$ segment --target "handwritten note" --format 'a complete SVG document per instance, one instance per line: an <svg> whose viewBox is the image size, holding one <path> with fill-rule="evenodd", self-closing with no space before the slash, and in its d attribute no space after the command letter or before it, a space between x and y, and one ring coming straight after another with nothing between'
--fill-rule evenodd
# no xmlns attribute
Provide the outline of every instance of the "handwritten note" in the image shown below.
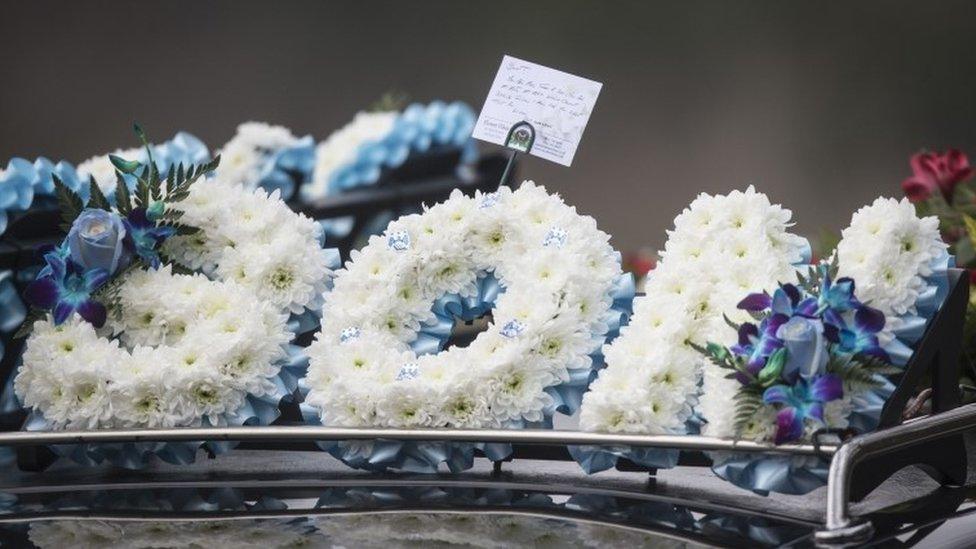
<svg viewBox="0 0 976 549"><path fill-rule="evenodd" d="M481 112L473 133L474 138L505 146L509 132L515 124L525 121L531 123L537 133L529 154L570 167L583 132L603 84L598 82L505 55Z"/></svg>

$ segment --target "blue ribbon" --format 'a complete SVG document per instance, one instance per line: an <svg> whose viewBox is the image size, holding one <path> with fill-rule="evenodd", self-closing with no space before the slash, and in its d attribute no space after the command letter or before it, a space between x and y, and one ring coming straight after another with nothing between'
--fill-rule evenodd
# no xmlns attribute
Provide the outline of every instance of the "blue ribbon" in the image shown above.
<svg viewBox="0 0 976 549"><path fill-rule="evenodd" d="M355 188L376 184L385 169L392 169L403 165L412 154L426 152L434 146L448 146L463 149L462 161L469 162L477 158L477 151L470 137L474 124L475 116L471 108L461 102L447 103L435 101L428 105L412 104L398 115L389 134L361 144L349 162L336 168L330 175L324 196L340 193ZM311 187L305 187L302 192L308 200L322 197L312 195Z"/></svg>
<svg viewBox="0 0 976 549"><path fill-rule="evenodd" d="M463 165L472 163L478 159L478 150L470 135L475 123L475 114L471 108L460 102L446 104L441 101L434 101L428 105L412 104L399 114L388 134L375 140L362 143L349 162L336 168L330 175L324 191L317 193L307 183L311 180L314 167L310 167L308 173L301 182L300 197L304 202L309 202L355 189L375 185L380 179L384 171L401 167L410 157L424 154L434 147L448 147L461 149L461 161ZM335 239L348 237L354 226L354 219L349 216L320 221L328 236ZM391 212L383 211L368 223L362 234L366 235L379 233L393 217Z"/></svg>
<svg viewBox="0 0 976 549"><path fill-rule="evenodd" d="M256 185L270 192L278 190L282 200L288 200L294 195L297 188L311 180L315 164L315 142L311 136L305 136L292 145L275 151L269 156L260 170Z"/></svg>
<svg viewBox="0 0 976 549"><path fill-rule="evenodd" d="M155 455L167 463L182 465L193 463L200 447L215 455L225 454L238 445L231 441L193 441L189 442L142 442L54 445L49 448L59 456L68 458L81 465L94 466L105 462L128 469L141 469L147 465L151 456ZM287 345L287 356L279 362L280 371L272 380L275 386L274 391L260 397L249 394L239 409L220 418L216 425L205 418L203 422L203 427L218 426L250 426L269 425L280 416L279 403L293 401L301 379L307 371L308 359L302 348L295 345ZM24 427L28 431L51 431L51 426L40 411L32 410ZM13 393L11 387L4 391L4 401Z"/></svg>
<svg viewBox="0 0 976 549"><path fill-rule="evenodd" d="M394 469L420 473L435 473L442 462L453 472L464 471L472 466L475 452L479 451L493 461L501 461L512 454L512 445L499 443L407 442L406 441L344 441L315 443L322 449L353 468L375 471ZM464 321L473 320L489 312L504 289L490 272L477 279L477 292L468 298L453 294L441 297L431 306L435 318L422 326L411 346L416 354L440 353L450 337L456 318ZM569 381L545 390L553 396L554 404L543 411L544 419L538 422L512 421L502 427L507 429L552 428L552 417L557 411L571 415L579 409L583 394L599 368L603 366L602 352L598 351L591 355L593 363L590 367L570 370ZM605 334L594 334L594 338L600 342L612 340L630 317L635 290L634 278L629 274L623 274L616 281L610 293L614 302L602 319L608 328ZM319 411L304 403L300 407L306 424L321 425ZM307 394L307 387L300 383L302 395Z"/></svg>
<svg viewBox="0 0 976 549"><path fill-rule="evenodd" d="M6 168L0 176L0 236L5 232L11 213L27 211L43 199L50 200L53 206L54 183L53 176L57 176L66 186L79 194L85 202L89 197L89 185L87 180L83 181L72 164L65 161L54 163L45 157L38 157L34 162L21 158L14 158L9 161ZM190 134L181 131L172 139L160 145L154 146L153 152L159 172L165 175L171 167L181 163L186 167L192 164L197 164L209 160L209 153L204 144ZM140 150L136 158L130 159L145 163L149 160L144 150ZM135 187L135 176L127 175L126 180L131 189ZM107 195L111 198L114 193L114 188Z"/></svg>

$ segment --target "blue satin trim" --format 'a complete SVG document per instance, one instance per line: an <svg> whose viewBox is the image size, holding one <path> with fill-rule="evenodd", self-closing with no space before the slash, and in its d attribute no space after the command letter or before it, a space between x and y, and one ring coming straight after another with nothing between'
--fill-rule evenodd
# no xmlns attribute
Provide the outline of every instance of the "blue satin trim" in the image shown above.
<svg viewBox="0 0 976 549"><path fill-rule="evenodd" d="M280 191L280 197L284 200L289 200L294 195L297 188L311 180L315 164L315 142L311 136L305 136L293 145L278 150L271 154L261 169L256 185L264 189L270 193L276 190Z"/></svg>
<svg viewBox="0 0 976 549"><path fill-rule="evenodd" d="M425 154L432 146L461 148L461 165L473 163L478 157L478 149L470 136L475 120L475 113L466 104L459 102L448 104L436 100L428 105L411 104L398 116L389 134L377 140L362 143L351 161L333 171L323 192L314 195L311 186L302 185L299 197L306 203L354 189L373 185L377 183L385 170L394 169L402 165L413 155ZM350 217L319 220L328 236L334 239L346 238L354 227L354 219ZM361 231L361 235L379 234L394 216L391 211L381 212ZM309 182L314 166L302 183Z"/></svg>
<svg viewBox="0 0 976 549"><path fill-rule="evenodd" d="M65 161L54 163L43 156L32 162L22 158L14 158L9 161L6 169L0 176L0 236L5 232L11 213L28 211L35 204L48 199L53 207L54 188L53 177L55 175L69 188L79 193L84 201L88 200L89 189L88 180L83 181L73 165ZM153 146L153 154L159 171L164 174L172 167L182 162L184 166L202 163L210 159L208 149L200 140L188 133L180 132L172 139L160 145ZM148 158L144 150L140 150L136 158L128 159L146 162ZM134 188L135 180L134 176L125 176L130 188ZM114 187L108 194L109 198L114 194Z"/></svg>
<svg viewBox="0 0 976 549"><path fill-rule="evenodd" d="M412 154L423 153L435 146L457 147L462 149L462 162L473 162L477 157L477 149L470 135L475 123L475 115L472 109L461 102L445 103L441 101L434 101L428 105L412 104L399 114L388 134L378 139L361 143L352 159L346 164L335 169L330 175L325 191L320 195L314 195L309 185L301 188L304 200L313 200L361 187L375 184L380 178L384 169L392 169L403 165Z"/></svg>
<svg viewBox="0 0 976 549"><path fill-rule="evenodd" d="M772 492L794 495L803 495L826 484L830 463L827 459L815 457L767 456L757 459L755 455L730 453L712 453L713 465L712 470L719 476L735 485L765 496ZM849 426L859 432L870 432L877 428L882 408L895 389L895 385L885 377L880 375L875 378L882 386L859 395L852 402L854 409L849 418Z"/></svg>
<svg viewBox="0 0 976 549"><path fill-rule="evenodd" d="M153 455L169 463L183 465L194 463L198 450L202 448L214 455L227 453L236 446L238 442L224 441L194 441L190 442L154 442L51 445L51 450L59 456L68 458L81 465L94 466L105 462L128 469L140 469L146 466ZM275 386L272 392L262 396L248 395L243 405L235 412L221 416L215 424L205 417L202 426L252 426L269 425L280 416L279 406L281 402L294 402L300 380L307 373L308 359L301 347L288 344L286 357L279 362L281 370L272 380ZM51 431L50 424L39 411L32 410L23 428L28 431ZM4 399L13 394L13 390L4 392Z"/></svg>
<svg viewBox="0 0 976 549"><path fill-rule="evenodd" d="M712 455L714 463L712 469L719 476L738 486L764 495L770 492L798 495L804 494L826 484L829 462L819 458L801 458L781 456L768 456L757 459L754 455L717 453ZM944 302L949 290L948 269L955 265L953 256L945 253L931 262L931 275L925 278L927 286L916 302L917 314L906 314L899 317L901 326L893 331L895 338L884 347L895 366L905 366L914 351L913 347L924 333L928 323ZM894 391L895 383L880 374L876 379L882 385L853 399L853 410L849 419L850 427L862 433L876 430L885 403Z"/></svg>
<svg viewBox="0 0 976 549"><path fill-rule="evenodd" d="M610 469L616 466L620 459L626 459L638 465L650 468L662 469L675 467L680 457L680 450L661 448L631 447L569 446L567 448L573 458L588 475ZM702 419L694 412L691 417L685 422L684 431L670 434L700 434Z"/></svg>
<svg viewBox="0 0 976 549"><path fill-rule="evenodd" d="M47 199L53 205L54 184L52 175L57 175L68 187L82 195L83 199L87 200L88 185L82 185L79 176L72 165L64 161L54 164L46 158L41 157L33 162L20 158L14 158L9 161L6 168L0 176L0 235L5 232L11 213L28 211L37 202Z"/></svg>
<svg viewBox="0 0 976 549"><path fill-rule="evenodd" d="M476 283L477 291L473 296L463 297L457 294L446 295L436 300L431 309L435 318L421 326L414 341L410 343L411 348L417 355L438 353L442 350L450 337L456 320L465 321L470 321L485 315L493 309L496 300L504 290L491 272L479 277Z"/></svg>
<svg viewBox="0 0 976 549"><path fill-rule="evenodd" d="M900 326L893 331L895 338L883 347L889 355L894 365L905 366L913 353L913 347L924 333L927 324L942 305L948 294L949 288L948 269L955 267L955 258L946 252L930 263L931 274L925 278L926 287L920 294L915 304L916 314L907 313L898 317Z"/></svg>
<svg viewBox="0 0 976 549"><path fill-rule="evenodd" d="M435 473L442 462L453 472L459 472L471 467L477 450L493 461L500 461L512 455L512 447L508 444L378 441L317 442L319 447L353 468L377 471L392 469L421 473ZM490 272L478 278L476 294L470 297L447 295L437 300L431 308L436 318L423 326L411 346L417 355L440 352L449 339L456 319L465 321L480 317L492 309L497 297L505 290ZM507 429L552 428L552 417L557 412L573 415L579 408L583 394L603 363L602 351L596 351L591 355L592 363L590 367L570 370L569 381L545 390L553 397L553 404L543 411L544 419L539 422L512 421L502 427ZM619 277L610 293L614 303L601 320L608 326L606 333L593 335L597 346L616 337L629 318L635 293L634 278L628 273ZM321 421L318 410L302 403L301 408L305 423L320 425ZM301 392L307 395L307 387L301 385Z"/></svg>

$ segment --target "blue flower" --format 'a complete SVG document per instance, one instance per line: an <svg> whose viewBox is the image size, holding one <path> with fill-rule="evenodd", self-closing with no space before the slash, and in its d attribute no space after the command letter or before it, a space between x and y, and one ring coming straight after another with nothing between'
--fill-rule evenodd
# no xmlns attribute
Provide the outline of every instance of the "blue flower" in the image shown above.
<svg viewBox="0 0 976 549"><path fill-rule="evenodd" d="M147 217L147 212L145 208L136 208L131 211L123 222L127 232L126 244L130 252L136 255L148 265L154 268L158 268L161 262L158 250L160 245L168 238L176 234L176 228L169 226L158 226Z"/></svg>
<svg viewBox="0 0 976 549"><path fill-rule="evenodd" d="M776 333L777 338L783 341L787 354L787 359L782 372L782 377L788 381L795 381L797 375L808 380L824 372L828 361L828 350L826 346L823 323L818 319L812 319L801 316L794 316L787 322L779 326Z"/></svg>
<svg viewBox="0 0 976 549"><path fill-rule="evenodd" d="M92 294L109 280L109 272L101 268L85 269L64 255L62 247L44 255L46 265L39 274L37 279L28 285L25 292L25 297L30 304L40 309L53 311L55 325L61 324L76 312L84 319L97 327L103 326L106 319L106 309L102 304L92 298Z"/></svg>
<svg viewBox="0 0 976 549"><path fill-rule="evenodd" d="M843 387L841 378L834 374L825 374L808 381L802 377L793 385L775 385L766 389L763 395L763 403L783 405L777 413L777 429L774 443L779 444L800 439L803 435L805 419L810 418L822 424L824 423L823 411L825 403L843 397Z"/></svg>
<svg viewBox="0 0 976 549"><path fill-rule="evenodd" d="M856 308L861 304L854 295L855 286L853 279L845 277L832 282L825 272L822 275L820 291L818 297L818 306L819 310L823 310L832 309L839 312L845 312ZM821 265L819 269L826 269L826 265Z"/></svg>
<svg viewBox="0 0 976 549"><path fill-rule="evenodd" d="M124 243L127 231L122 219L116 213L98 209L85 209L74 221L68 234L67 240L72 260L84 269L105 269L111 276L127 265L132 258Z"/></svg>

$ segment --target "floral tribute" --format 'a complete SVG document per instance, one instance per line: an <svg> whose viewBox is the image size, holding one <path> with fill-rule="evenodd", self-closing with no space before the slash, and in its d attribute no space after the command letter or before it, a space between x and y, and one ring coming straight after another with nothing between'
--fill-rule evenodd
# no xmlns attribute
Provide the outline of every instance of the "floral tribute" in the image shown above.
<svg viewBox="0 0 976 549"><path fill-rule="evenodd" d="M888 353L881 347L878 335L885 326L885 314L864 304L855 297L855 281L849 278L835 279L837 265L822 263L810 269L809 276L799 275L799 284L781 284L772 295L765 292L748 295L737 306L756 316L758 321L739 324L729 323L738 333L738 342L730 348L714 343L696 348L741 385L734 398L735 436L761 441L771 440L778 444L809 438L816 430L846 430L856 394L881 387L885 381L878 375L895 374L901 370L890 366Z"/></svg>
<svg viewBox="0 0 976 549"><path fill-rule="evenodd" d="M308 402L324 424L340 426L507 428L549 425L556 410L574 411L595 367L593 356L616 331L627 312L633 287L621 270L619 257L592 218L583 216L544 189L528 181L515 192L505 187L494 193L465 196L460 191L421 214L404 216L390 224L383 236L374 236L340 271L326 300L321 332L309 349ZM464 450L399 447L392 450L349 445L333 451L353 466L434 469L443 460L456 469L470 466L472 447ZM445 348L455 322L472 320L490 313L492 321L469 345Z"/></svg>
<svg viewBox="0 0 976 549"><path fill-rule="evenodd" d="M478 156L471 137L476 117L470 107L461 102L446 103L436 100L426 105L418 103L412 104L402 111L389 104L379 105L372 111L358 113L350 123L334 132L316 147L314 171L310 182L300 190L304 199L313 200L357 187L375 184L384 170L399 167L412 155L424 153L432 149L449 147L462 149L462 162L469 162Z"/></svg>
<svg viewBox="0 0 976 549"><path fill-rule="evenodd" d="M723 376L724 389L714 392L706 382L702 397L706 434L780 443L811 440L816 432L841 436L875 430L883 407L895 387L888 377L899 372L912 356L911 345L921 337L928 322L941 305L949 289L946 269L954 264L939 236L935 217L918 217L910 201L881 198L855 212L830 262L812 267L809 273L784 282L773 293L754 293L742 299L740 311L758 315L757 319L728 322L739 331L737 340L704 347L704 352L716 362L710 368ZM757 457L715 453L713 471L734 484L763 493L771 491L801 495L826 483L827 466L820 458Z"/></svg>
<svg viewBox="0 0 976 549"><path fill-rule="evenodd" d="M32 162L23 158L12 158L5 169L0 169L0 236L6 230L9 218L55 200L55 177L71 190L77 193L85 200L89 199L89 183L93 178L105 196L112 198L116 187L115 168L109 159L109 155L99 155L83 162L76 167L66 161L53 162L47 158L41 157ZM152 147L152 153L158 172L165 173L179 164L186 166L204 164L211 159L206 146L191 134L180 132L170 140ZM147 162L147 149L131 149L126 151L116 150L114 156L136 160L144 164ZM123 178L130 190L135 190L136 180L134 175L124 173Z"/></svg>
<svg viewBox="0 0 976 549"><path fill-rule="evenodd" d="M219 164L219 157L202 166L176 166L162 177L147 145L147 164L111 156L118 175L113 205L92 179L89 202L55 180L68 238L44 254L44 265L24 296L33 308L23 327L30 335L14 388L23 405L34 410L29 429L69 429L159 427L266 423L275 418L278 401L289 392L279 375L289 356L287 345L294 335L286 314L315 306L330 277L334 252L320 248L321 232L313 221L291 212L275 196L203 178ZM177 462L192 460L192 451L175 444L105 453L93 448L70 449L96 462L105 457L125 466L138 466L148 451ZM125 176L136 178L135 192L130 193Z"/></svg>
<svg viewBox="0 0 976 549"><path fill-rule="evenodd" d="M809 250L806 240L789 232L791 213L751 187L744 191L734 191L726 195L700 194L677 218L657 267L648 274L644 295L634 301L634 315L617 340L604 349L608 365L584 397L580 418L581 429L591 431L660 434L682 434L699 430L693 410L707 419L706 435L728 436L727 407L701 394L701 387L718 395L734 389L733 382L694 349L711 341L734 343L736 334L723 318L726 314L743 322L751 318L735 306L753 288L774 289L778 280L794 280L794 264L807 261ZM573 449L576 457L589 472L611 467L622 454L653 467L674 466L678 452L664 451L609 453L593 448Z"/></svg>
<svg viewBox="0 0 976 549"><path fill-rule="evenodd" d="M239 183L248 189L259 187L271 192L278 190L282 199L287 200L293 196L297 188L309 180L315 161L315 144L312 136L296 137L287 127L252 121L239 125L235 134L220 150L222 161L216 172L218 179Z"/></svg>

